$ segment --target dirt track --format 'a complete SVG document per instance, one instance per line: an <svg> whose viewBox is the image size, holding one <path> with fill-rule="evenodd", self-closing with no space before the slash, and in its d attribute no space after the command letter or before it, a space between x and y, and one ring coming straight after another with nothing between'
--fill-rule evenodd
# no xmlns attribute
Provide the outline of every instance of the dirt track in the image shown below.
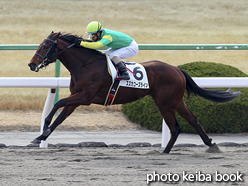
<svg viewBox="0 0 248 186"><path fill-rule="evenodd" d="M162 154L163 149L159 147L109 147L87 148L78 147L70 148L64 147L43 149L34 147L30 148L26 147L18 148L12 147L4 148L0 148L0 180L2 186L8 186L31 185L29 186L42 185L50 186L59 185L88 185L109 185L107 186L146 185L150 181L150 185L163 185L167 184L190 185L247 185L247 181L248 163L247 157L248 147L243 146L229 147L221 147L221 153L209 153L206 146L198 147L174 147L169 155ZM137 130L140 128L135 124L130 122L119 112L103 112L75 113L66 120L57 130L86 130L90 131L133 130ZM1 112L0 117L1 124L0 131L40 131L40 123L41 113L37 112L21 112L17 113L5 112ZM230 178L233 180L228 182L217 182L223 176L224 180ZM156 182L151 182L156 176ZM201 181L204 177L205 181Z"/></svg>
<svg viewBox="0 0 248 186"><path fill-rule="evenodd" d="M0 163L1 174L0 175L1 185L5 186L10 185L44 185L48 186L57 185L97 185L120 186L133 185L137 186L142 185L147 185L147 181L154 179L154 174L157 174L155 183L150 182L151 185L163 185L167 184L192 185L247 185L246 175L248 171L247 147L221 147L222 153L205 153L206 147L175 147L169 155L161 154L162 150L160 147L112 148L107 148L58 148L50 149L28 148L20 148L14 149L8 148L0 149L1 156ZM226 182L216 182L222 175L225 180L229 175L232 181ZM168 181L170 173L171 175L170 179L175 181ZM165 175L167 175L167 182L162 182L166 179ZM216 171L220 175L216 177Z"/></svg>

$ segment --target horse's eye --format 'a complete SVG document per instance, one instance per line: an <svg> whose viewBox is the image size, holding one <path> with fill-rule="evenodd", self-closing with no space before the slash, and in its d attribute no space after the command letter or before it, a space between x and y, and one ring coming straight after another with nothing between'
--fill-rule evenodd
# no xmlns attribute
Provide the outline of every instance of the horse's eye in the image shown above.
<svg viewBox="0 0 248 186"><path fill-rule="evenodd" d="M46 46L45 44L44 49L47 50L48 48L47 44Z"/></svg>

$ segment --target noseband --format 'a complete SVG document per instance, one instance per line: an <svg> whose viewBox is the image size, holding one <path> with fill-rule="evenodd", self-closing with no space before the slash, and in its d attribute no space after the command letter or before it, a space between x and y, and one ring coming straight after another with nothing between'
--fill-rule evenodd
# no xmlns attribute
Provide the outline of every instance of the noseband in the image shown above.
<svg viewBox="0 0 248 186"><path fill-rule="evenodd" d="M45 56L40 55L42 54L36 53L34 54L40 56L43 60L36 68L36 70L40 70L39 69L47 66L50 62L50 61L66 50L70 48L75 45L74 43L70 45L66 48L53 56L54 52L55 53L57 46L57 40L53 40L49 38L45 38L45 40L51 41L53 43L48 51L45 55Z"/></svg>

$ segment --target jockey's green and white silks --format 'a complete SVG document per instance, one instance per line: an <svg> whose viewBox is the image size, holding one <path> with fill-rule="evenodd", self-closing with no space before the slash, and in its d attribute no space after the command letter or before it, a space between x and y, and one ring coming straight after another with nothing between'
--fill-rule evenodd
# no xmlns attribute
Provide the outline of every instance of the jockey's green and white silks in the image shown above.
<svg viewBox="0 0 248 186"><path fill-rule="evenodd" d="M121 59L129 58L132 57L138 53L138 46L134 39L129 36L126 34L119 32L107 29L103 29L102 32L100 39L100 40L93 42L82 41L80 44L82 46L86 48L97 49L106 46L110 48L104 52L107 55L112 59L113 56L116 56L120 58Z"/></svg>

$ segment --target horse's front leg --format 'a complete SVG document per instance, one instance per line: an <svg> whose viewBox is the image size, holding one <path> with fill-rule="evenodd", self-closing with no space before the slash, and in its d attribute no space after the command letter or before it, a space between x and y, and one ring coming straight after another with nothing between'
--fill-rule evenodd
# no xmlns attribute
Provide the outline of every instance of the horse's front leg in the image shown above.
<svg viewBox="0 0 248 186"><path fill-rule="evenodd" d="M55 104L53 108L45 119L44 124L43 130L43 134L41 135L45 136L48 136L51 132L49 126L51 122L53 117L58 110L60 108L65 106L65 99L62 99L60 100Z"/></svg>
<svg viewBox="0 0 248 186"><path fill-rule="evenodd" d="M32 143L37 144L41 143L41 140L46 140L48 137L52 132L55 128L51 129L49 126L53 117L59 108L65 106L64 99L63 99L61 100L60 100L55 104L53 108L49 114L45 119L45 121L43 129L43 133L38 137L31 142ZM67 117L73 112L78 105L74 105L76 106L66 106L56 119L54 122L55 123L58 125L63 122L66 118Z"/></svg>
<svg viewBox="0 0 248 186"><path fill-rule="evenodd" d="M41 142L41 140L46 140L48 137L58 125L62 123L75 109L77 107L80 105L90 105L93 98L95 94L91 92L92 93L90 93L86 91L82 91L60 100L56 103L51 111L45 120L45 124L43 129L43 133L41 135L31 142L36 144ZM65 107L50 127L49 126L51 122L53 117L59 108L62 108L60 107Z"/></svg>

